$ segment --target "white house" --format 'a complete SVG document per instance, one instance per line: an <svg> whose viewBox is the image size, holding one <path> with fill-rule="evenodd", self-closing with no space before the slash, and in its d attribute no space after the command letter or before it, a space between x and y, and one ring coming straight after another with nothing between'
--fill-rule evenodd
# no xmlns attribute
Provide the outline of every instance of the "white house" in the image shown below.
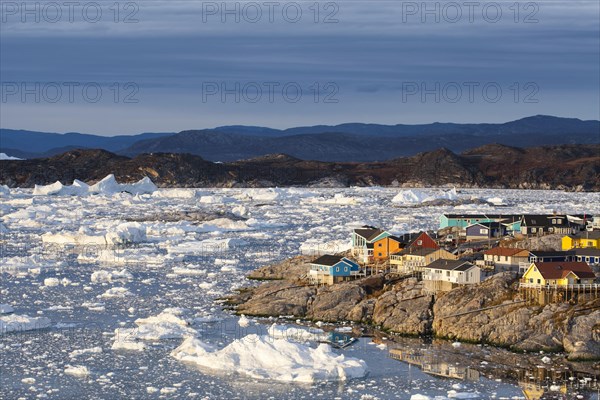
<svg viewBox="0 0 600 400"><path fill-rule="evenodd" d="M481 282L481 271L479 267L466 260L451 260L439 259L424 267L423 268L423 279L425 283L425 288L434 291L447 291L459 285L475 284Z"/></svg>

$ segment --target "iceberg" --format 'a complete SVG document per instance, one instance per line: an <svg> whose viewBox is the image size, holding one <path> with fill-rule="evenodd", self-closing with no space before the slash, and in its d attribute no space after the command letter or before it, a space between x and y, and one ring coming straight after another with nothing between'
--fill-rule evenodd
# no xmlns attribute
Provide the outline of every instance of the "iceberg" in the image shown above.
<svg viewBox="0 0 600 400"><path fill-rule="evenodd" d="M113 195L118 193L125 192L135 195L146 194L151 194L159 189L155 185L147 176L135 183L129 184L121 184L116 181L115 177L112 173L95 184L91 186L79 180L75 179L72 185L63 185L60 181L47 185L35 185L33 193L34 196L48 196L52 195L65 196L84 196L91 194Z"/></svg>
<svg viewBox="0 0 600 400"><path fill-rule="evenodd" d="M343 381L348 379L364 377L367 372L367 365L363 360L347 357L334 353L328 344L321 344L316 348L297 343L293 343L284 339L274 339L268 336L261 336L254 334L236 340L222 349L218 350L194 337L187 338L179 347L172 351L171 355L178 360L193 363L205 368L222 371L236 371L252 378L290 382L309 383L320 381Z"/></svg>
<svg viewBox="0 0 600 400"><path fill-rule="evenodd" d="M30 317L27 315L21 315L12 314L0 316L0 334L12 332L20 332L40 329L44 329L50 327L51 323L50 319L43 317Z"/></svg>

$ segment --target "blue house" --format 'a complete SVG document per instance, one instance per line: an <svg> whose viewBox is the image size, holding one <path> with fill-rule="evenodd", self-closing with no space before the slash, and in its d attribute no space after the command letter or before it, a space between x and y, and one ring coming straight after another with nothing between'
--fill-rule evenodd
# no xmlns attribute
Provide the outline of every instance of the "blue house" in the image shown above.
<svg viewBox="0 0 600 400"><path fill-rule="evenodd" d="M537 251L533 250L535 251L530 251L529 261L530 263L543 262L568 262L576 260L576 257L573 251Z"/></svg>
<svg viewBox="0 0 600 400"><path fill-rule="evenodd" d="M505 225L499 222L481 222L470 225L466 227L466 240L468 241L483 240L502 237L506 235L507 230Z"/></svg>
<svg viewBox="0 0 600 400"><path fill-rule="evenodd" d="M521 216L513 215L485 214L444 214L440 216L440 229L451 227L457 227L461 229L465 228L470 225L478 223L499 222L501 221L509 223L517 222L521 220Z"/></svg>
<svg viewBox="0 0 600 400"><path fill-rule="evenodd" d="M364 272L361 271L359 264L343 256L327 255L323 255L315 260L310 264L309 279L313 284L326 284L331 285L337 283L354 279L360 276L364 276Z"/></svg>

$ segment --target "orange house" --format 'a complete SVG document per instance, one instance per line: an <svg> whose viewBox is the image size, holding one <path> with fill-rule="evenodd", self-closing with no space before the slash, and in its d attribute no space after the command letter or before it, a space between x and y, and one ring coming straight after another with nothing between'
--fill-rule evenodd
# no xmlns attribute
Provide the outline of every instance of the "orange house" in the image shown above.
<svg viewBox="0 0 600 400"><path fill-rule="evenodd" d="M399 237L393 236L389 236L376 241L373 244L373 258L376 260L380 260L389 259L390 254L394 254L403 249L404 244Z"/></svg>

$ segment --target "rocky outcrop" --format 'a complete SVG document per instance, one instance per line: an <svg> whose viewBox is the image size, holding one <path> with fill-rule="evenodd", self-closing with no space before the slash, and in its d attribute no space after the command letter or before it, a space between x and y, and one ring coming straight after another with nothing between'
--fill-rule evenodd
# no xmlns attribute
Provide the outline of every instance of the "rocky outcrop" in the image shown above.
<svg viewBox="0 0 600 400"><path fill-rule="evenodd" d="M319 288L315 296L309 306L306 317L311 319L332 322L346 320L355 306L361 302L365 298L366 292L360 285L350 284L340 284Z"/></svg>
<svg viewBox="0 0 600 400"><path fill-rule="evenodd" d="M294 285L287 281L274 281L265 283L256 288L252 289L250 293L244 293L229 299L230 303L238 305L237 311L244 314L259 316L306 316L309 302L316 293L315 287Z"/></svg>
<svg viewBox="0 0 600 400"><path fill-rule="evenodd" d="M374 308L372 319L375 324L380 326L384 329L408 335L427 335L431 333L431 324L433 315L431 310L432 300L432 296L423 294L422 289L423 284L415 279L409 279L396 285L393 289L386 292L377 298Z"/></svg>
<svg viewBox="0 0 600 400"><path fill-rule="evenodd" d="M328 322L351 321L374 325L385 331L412 336L430 336L465 342L484 343L525 351L566 351L571 360L600 360L600 309L600 300L576 305L557 303L541 306L524 302L519 298L514 277L509 273L495 275L478 285L460 287L445 293L433 295L423 291L423 283L411 278L395 282L386 282L385 277L380 275L324 287L308 286L292 274L282 280L264 283L257 287L248 289L229 299L239 313L261 316L290 316ZM285 266L296 266L299 275L305 261L301 256L277 265L263 267L260 276L266 279L279 276Z"/></svg>
<svg viewBox="0 0 600 400"><path fill-rule="evenodd" d="M600 359L600 310L597 310L587 315L583 315L575 317L568 321L568 327L562 343L565 349L569 354L569 359L574 360L596 360Z"/></svg>
<svg viewBox="0 0 600 400"><path fill-rule="evenodd" d="M304 275L305 275L309 268L309 263L315 258L310 256L297 256L278 263L273 264L261 267L251 272L248 276L249 279L262 280L282 280L284 279L293 281L299 279Z"/></svg>

